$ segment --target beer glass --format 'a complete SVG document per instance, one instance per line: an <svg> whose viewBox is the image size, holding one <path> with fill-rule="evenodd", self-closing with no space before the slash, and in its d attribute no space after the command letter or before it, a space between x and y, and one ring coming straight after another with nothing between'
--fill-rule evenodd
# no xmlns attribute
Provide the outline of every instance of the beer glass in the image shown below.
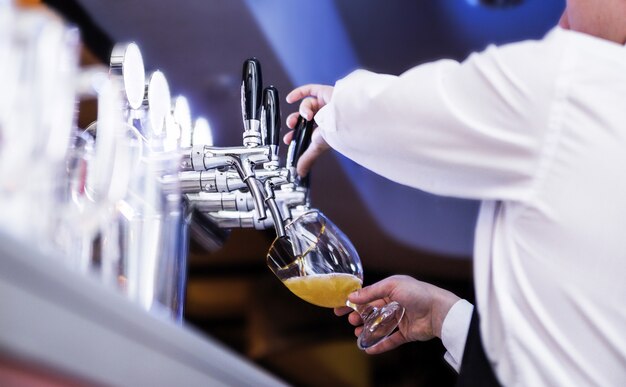
<svg viewBox="0 0 626 387"><path fill-rule="evenodd" d="M370 305L356 305L348 301L348 295L361 288L363 281L363 270L357 251L345 234L322 213L317 210L311 210L304 213L285 226L286 237L277 237L267 253L267 264L274 273L292 293L306 301L318 306L333 308L347 305L359 313L363 321L363 329L357 341L359 349L366 349L375 345L392 333L398 325L404 313L404 308L394 301L381 307Z"/></svg>

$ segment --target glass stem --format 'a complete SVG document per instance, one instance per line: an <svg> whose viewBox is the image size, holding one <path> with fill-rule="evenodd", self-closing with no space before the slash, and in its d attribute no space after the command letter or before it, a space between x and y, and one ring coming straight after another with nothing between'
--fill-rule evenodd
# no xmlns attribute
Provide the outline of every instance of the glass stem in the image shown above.
<svg viewBox="0 0 626 387"><path fill-rule="evenodd" d="M354 310L360 315L362 320L365 321L367 318L378 310L379 309L368 304L362 305L358 305L353 303L349 301L346 301L346 305Z"/></svg>

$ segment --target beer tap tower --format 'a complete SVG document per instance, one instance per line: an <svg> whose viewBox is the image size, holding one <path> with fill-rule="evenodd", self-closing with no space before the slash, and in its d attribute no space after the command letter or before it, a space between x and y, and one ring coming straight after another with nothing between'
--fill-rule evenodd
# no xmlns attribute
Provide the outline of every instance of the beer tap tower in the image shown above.
<svg viewBox="0 0 626 387"><path fill-rule="evenodd" d="M298 178L295 167L299 158L310 143L313 124L300 117L283 166L279 156L281 120L278 91L274 86L263 87L260 62L254 57L243 62L241 93L243 133L241 146L221 147L196 142L188 106L180 96L172 102L167 81L163 73L157 70L146 77L140 52L134 43L116 45L112 53L110 75L122 89L124 121L140 151L139 161L129 167L131 176L127 196L120 202L117 223L122 236L120 253L115 252L116 243L106 245L105 253L111 245L114 253L103 255L114 257L102 263L103 275L109 272L107 282L117 282L127 296L145 309L181 320L184 295L188 241L191 235L205 248L214 249L220 246L227 230L237 228L274 229L277 237L286 242L284 224L309 209L308 180Z"/></svg>
<svg viewBox="0 0 626 387"><path fill-rule="evenodd" d="M242 88L243 145L238 147L219 147L196 144L184 150L179 177L181 188L187 201L204 216L220 228L246 228L265 229L273 227L278 237L285 236L284 223L309 208L308 185L296 177L295 168L297 160L310 143L312 125L301 117L284 166L280 167L279 152L280 112L278 90L272 86L262 89L261 67L257 59L249 59L244 62Z"/></svg>

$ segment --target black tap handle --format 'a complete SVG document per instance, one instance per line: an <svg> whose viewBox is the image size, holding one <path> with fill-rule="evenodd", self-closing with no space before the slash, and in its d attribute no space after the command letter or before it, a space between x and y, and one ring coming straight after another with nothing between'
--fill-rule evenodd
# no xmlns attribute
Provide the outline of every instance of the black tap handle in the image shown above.
<svg viewBox="0 0 626 387"><path fill-rule="evenodd" d="M286 164L288 168L296 167L297 161L299 157L300 139L302 131L303 132L306 125L306 120L302 116L298 116L297 122L293 130L293 134L292 139L289 146L289 152L287 156Z"/></svg>
<svg viewBox="0 0 626 387"><path fill-rule="evenodd" d="M299 159L309 146L311 142L312 135L313 129L313 121L308 121L300 115L296 127L296 131L294 134L294 138L296 142L296 146L294 150L294 165L296 165Z"/></svg>
<svg viewBox="0 0 626 387"><path fill-rule="evenodd" d="M250 58L243 63L241 97L243 120L260 120L259 116L261 104L262 84L262 75L259 61L255 58Z"/></svg>
<svg viewBox="0 0 626 387"><path fill-rule="evenodd" d="M299 154L297 159L299 159L302 154L307 150L311 143L314 123L313 121L306 121L305 128L302 135L301 146L301 150ZM307 175L299 178L298 185L307 189L307 192L310 187L311 170Z"/></svg>
<svg viewBox="0 0 626 387"><path fill-rule="evenodd" d="M299 159L309 146L311 142L314 122L312 121L308 121L303 117L299 115L294 131L293 137L290 146L290 151L288 154L287 167L289 168L294 167L295 168ZM308 188L310 184L310 172L306 177L296 177L296 184L301 187Z"/></svg>
<svg viewBox="0 0 626 387"><path fill-rule="evenodd" d="M263 90L263 98L262 105L265 112L264 121L263 125L266 129L265 136L263 139L263 144L268 145L272 145L279 146L279 138L281 126L281 122L278 91L273 85L268 87Z"/></svg>

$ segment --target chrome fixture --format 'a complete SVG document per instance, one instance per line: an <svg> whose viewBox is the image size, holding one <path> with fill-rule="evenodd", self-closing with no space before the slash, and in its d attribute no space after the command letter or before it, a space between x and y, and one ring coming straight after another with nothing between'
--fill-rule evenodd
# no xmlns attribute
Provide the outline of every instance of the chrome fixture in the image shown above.
<svg viewBox="0 0 626 387"><path fill-rule="evenodd" d="M280 167L279 152L280 112L278 91L272 85L263 89L260 63L253 58L244 61L241 91L243 127L243 145L236 147L220 147L196 144L184 151L178 181L187 201L196 209L220 228L249 227L259 229L274 228L278 236L284 236L284 223L309 207L308 198L308 184L297 177L295 170L296 161L310 142L312 125L301 117L284 166ZM168 185L172 181L163 181Z"/></svg>

